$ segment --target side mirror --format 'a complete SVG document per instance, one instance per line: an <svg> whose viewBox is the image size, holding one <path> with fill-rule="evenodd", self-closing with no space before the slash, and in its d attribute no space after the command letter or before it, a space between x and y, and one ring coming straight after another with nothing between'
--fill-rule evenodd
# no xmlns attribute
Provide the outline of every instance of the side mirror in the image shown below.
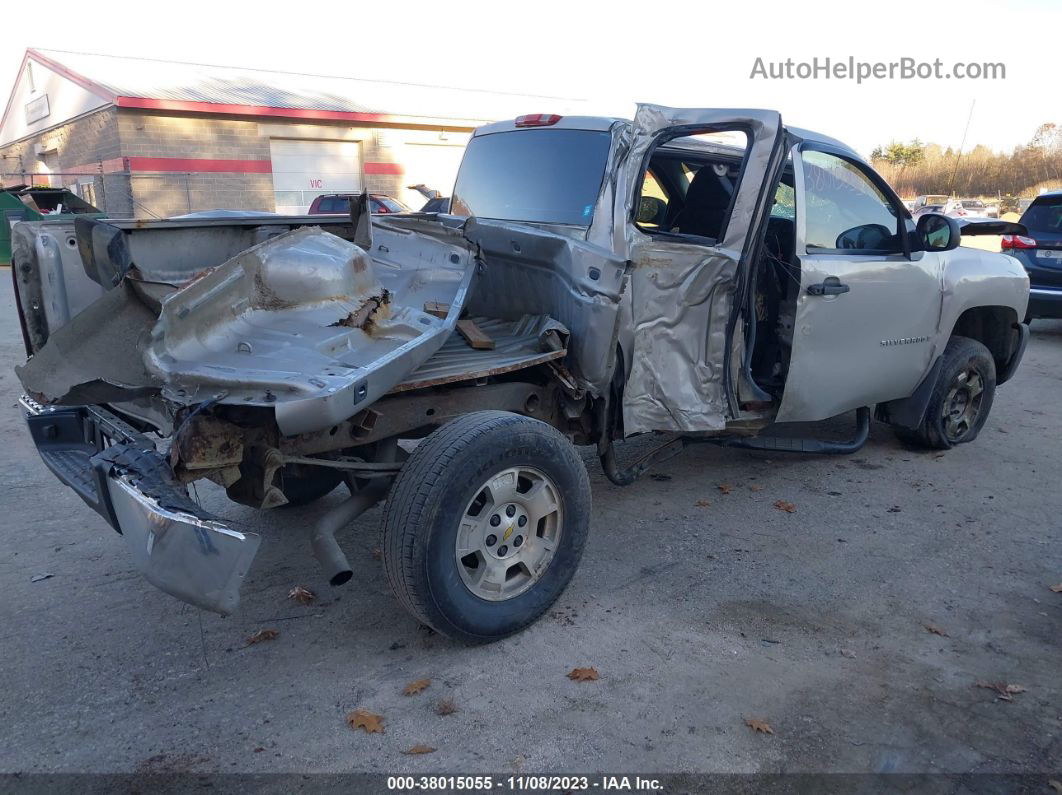
<svg viewBox="0 0 1062 795"><path fill-rule="evenodd" d="M650 224L660 226L663 224L666 217L667 205L664 201L656 197L648 196L641 196L636 217L637 224Z"/></svg>
<svg viewBox="0 0 1062 795"><path fill-rule="evenodd" d="M961 234L958 222L953 218L935 213L925 213L918 218L915 232L916 238L921 244L923 251L947 251L955 249L959 245Z"/></svg>

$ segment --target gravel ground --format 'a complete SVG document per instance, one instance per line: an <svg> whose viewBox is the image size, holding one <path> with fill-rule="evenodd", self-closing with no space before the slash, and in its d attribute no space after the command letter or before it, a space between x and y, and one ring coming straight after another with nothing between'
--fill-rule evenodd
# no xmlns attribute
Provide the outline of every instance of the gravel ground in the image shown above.
<svg viewBox="0 0 1062 795"><path fill-rule="evenodd" d="M311 558L304 528L343 496L338 492L306 510L260 513L224 502L216 490L199 489L207 508L259 528L265 537L237 614L227 619L197 611L153 589L134 572L117 535L44 469L14 405L20 390L11 367L24 358L7 270L0 274L0 390L2 397L0 604L0 772L259 772L282 771L469 772L656 771L1036 772L1062 770L1062 595L1048 588L1062 581L1060 517L1062 322L1036 322L1026 358L1015 380L1001 389L980 441L944 454L913 452L876 424L863 451L848 458L789 457L695 448L627 489L611 486L586 450L595 501L590 539L575 581L546 617L517 637L487 647L465 648L419 627L393 600L376 557L380 512L374 510L341 538L356 571L349 585L330 589ZM383 715L385 733L369 734L347 728L344 715L358 707ZM1024 686L1009 702L974 684L980 680ZM596 666L600 680L581 684L565 677L574 666ZM310 607L285 598L296 584L320 594ZM248 645L247 637L261 628L280 631L272 641ZM404 685L426 677L432 683L417 695L402 695ZM417 743L438 748L428 756L402 755ZM751 731L746 718L765 720L775 734ZM796 505L792 514L773 507L779 499Z"/></svg>

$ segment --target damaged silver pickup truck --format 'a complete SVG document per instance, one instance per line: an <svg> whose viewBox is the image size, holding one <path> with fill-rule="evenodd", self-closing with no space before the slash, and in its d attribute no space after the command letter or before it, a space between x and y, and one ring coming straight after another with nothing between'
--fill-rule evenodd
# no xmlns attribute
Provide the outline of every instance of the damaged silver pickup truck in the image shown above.
<svg viewBox="0 0 1062 795"><path fill-rule="evenodd" d="M354 203L349 217L207 217L150 221L55 221L16 225L13 273L29 360L18 369L30 431L47 466L121 534L147 580L180 599L223 614L233 610L260 542L258 533L207 513L189 496L188 484L208 478L237 503L263 509L305 504L345 483L351 494L308 528L291 512L334 586L353 576L334 534L385 497L382 550L387 577L399 601L420 621L470 643L495 640L529 625L557 599L574 573L587 535L591 498L587 473L574 445L596 445L604 471L618 485L632 482L653 463L696 443L810 453L851 453L866 441L871 411L912 443L943 449L975 439L991 408L995 387L1012 376L1025 349L1028 278L1010 257L960 247L956 220L928 214L915 223L888 185L852 150L831 138L783 126L778 113L758 110L680 110L642 104L634 120L533 115L480 128L469 143L452 197L451 214L371 215ZM761 434L773 422L815 422L855 410L856 430L848 441ZM650 452L625 467L615 449L638 433L660 437Z"/></svg>

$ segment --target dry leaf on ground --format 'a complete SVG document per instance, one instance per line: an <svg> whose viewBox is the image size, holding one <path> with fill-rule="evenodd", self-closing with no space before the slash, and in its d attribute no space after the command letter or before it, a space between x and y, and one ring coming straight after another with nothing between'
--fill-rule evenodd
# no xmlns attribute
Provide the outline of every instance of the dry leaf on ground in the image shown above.
<svg viewBox="0 0 1062 795"><path fill-rule="evenodd" d="M434 753L437 749L434 747L422 744L418 744L402 752L403 754L410 755L417 755Z"/></svg>
<svg viewBox="0 0 1062 795"><path fill-rule="evenodd" d="M1048 786L1055 790L1060 795L1062 795L1062 781L1052 779L1048 781Z"/></svg>
<svg viewBox="0 0 1062 795"><path fill-rule="evenodd" d="M753 718L745 718L744 723L755 732L769 734L773 735L775 733L772 727L765 721Z"/></svg>
<svg viewBox="0 0 1062 795"><path fill-rule="evenodd" d="M443 716L450 715L458 711L455 701L451 698L443 698L436 703L435 710L436 714Z"/></svg>
<svg viewBox="0 0 1062 795"><path fill-rule="evenodd" d="M383 716L361 709L350 712L346 717L346 721L352 730L362 729L367 733L384 733Z"/></svg>
<svg viewBox="0 0 1062 795"><path fill-rule="evenodd" d="M251 645L266 641L275 640L279 635L279 631L274 629L260 629L247 638L247 645Z"/></svg>
<svg viewBox="0 0 1062 795"><path fill-rule="evenodd" d="M944 637L950 637L947 632L940 628L932 624L926 623L922 625L926 631L933 634Z"/></svg>
<svg viewBox="0 0 1062 795"><path fill-rule="evenodd" d="M976 687L992 690L997 693L998 700L1008 701L1012 701L1014 695L1026 692L1026 687L1016 684L1009 684L1005 682L992 682L980 680L975 683Z"/></svg>
<svg viewBox="0 0 1062 795"><path fill-rule="evenodd" d="M1057 593L1062 593L1062 583L1060 583L1049 587L1051 591Z"/></svg>
<svg viewBox="0 0 1062 795"><path fill-rule="evenodd" d="M584 682L585 681L595 681L599 679L599 674L595 667L586 667L584 668L575 668L567 674L568 678L574 681Z"/></svg>
<svg viewBox="0 0 1062 795"><path fill-rule="evenodd" d="M758 484L752 484L748 487L750 491L757 492L765 490L765 486Z"/></svg>
<svg viewBox="0 0 1062 795"><path fill-rule="evenodd" d="M856 659L856 654L853 650L845 648L840 648L840 654L844 657L851 659Z"/></svg>
<svg viewBox="0 0 1062 795"><path fill-rule="evenodd" d="M731 493L733 487L731 484L727 484L718 484L717 488L723 495Z"/></svg>
<svg viewBox="0 0 1062 795"><path fill-rule="evenodd" d="M373 559L378 561L382 559L382 550L379 548L373 548L371 551L371 555Z"/></svg>
<svg viewBox="0 0 1062 795"><path fill-rule="evenodd" d="M696 500L695 507L699 507L703 508L710 507L711 503L710 501L704 499Z"/></svg>
<svg viewBox="0 0 1062 795"><path fill-rule="evenodd" d="M796 512L797 508L794 503L779 499L774 503L774 507L785 512L790 513Z"/></svg>
<svg viewBox="0 0 1062 795"><path fill-rule="evenodd" d="M419 693L428 687L431 682L431 678L424 678L412 682L406 685L402 692L404 695L409 696Z"/></svg>
<svg viewBox="0 0 1062 795"><path fill-rule="evenodd" d="M302 604L311 604L317 599L316 594L303 586L295 586L288 594L288 598Z"/></svg>

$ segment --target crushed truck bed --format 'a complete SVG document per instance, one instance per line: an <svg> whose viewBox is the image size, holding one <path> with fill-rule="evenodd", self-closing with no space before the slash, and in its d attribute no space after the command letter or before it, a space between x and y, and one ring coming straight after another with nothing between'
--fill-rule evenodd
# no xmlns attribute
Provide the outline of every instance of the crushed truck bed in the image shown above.
<svg viewBox="0 0 1062 795"><path fill-rule="evenodd" d="M179 406L211 403L273 407L279 429L286 435L318 430L342 421L389 392L484 377L538 364L564 356L568 334L564 326L545 315L526 315L518 319L470 318L494 345L489 351L475 348L456 330L478 268L473 247L460 235L436 236L405 233L396 244L376 246L372 258L364 248L316 227L303 227L270 238L180 285L153 280L149 264L137 264L95 304L55 332L41 351L18 371L26 389L44 403L118 402L156 392Z"/></svg>

